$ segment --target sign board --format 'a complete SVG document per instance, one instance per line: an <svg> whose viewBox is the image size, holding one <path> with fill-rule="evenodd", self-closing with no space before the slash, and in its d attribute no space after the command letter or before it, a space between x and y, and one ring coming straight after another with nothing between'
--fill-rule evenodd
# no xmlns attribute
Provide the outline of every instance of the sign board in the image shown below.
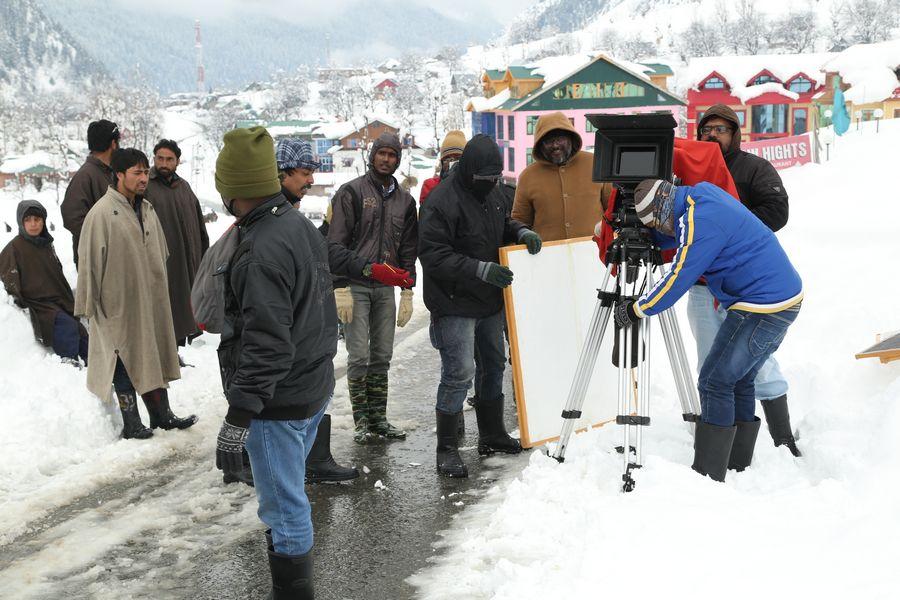
<svg viewBox="0 0 900 600"><path fill-rule="evenodd" d="M741 142L741 149L761 157L768 161L777 169L783 169L813 162L813 154L811 137L808 133L799 136L783 137L753 142Z"/></svg>
<svg viewBox="0 0 900 600"><path fill-rule="evenodd" d="M514 283L504 290L513 372L522 446L528 448L557 439L563 424L561 416L595 306L605 270L598 258L597 247L590 237L545 243L539 255L529 255L524 245L500 248L500 261L514 272ZM576 429L600 425L615 419L617 411L617 371L611 361L613 340L611 323L602 345L583 409L583 416L576 424Z"/></svg>

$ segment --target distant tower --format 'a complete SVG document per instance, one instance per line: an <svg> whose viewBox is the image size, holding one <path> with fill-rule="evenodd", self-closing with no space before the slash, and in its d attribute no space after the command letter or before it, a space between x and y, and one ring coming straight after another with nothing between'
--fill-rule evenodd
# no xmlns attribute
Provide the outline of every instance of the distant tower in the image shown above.
<svg viewBox="0 0 900 600"><path fill-rule="evenodd" d="M203 58L201 34L200 21L195 19L195 48L197 75L197 90L200 95L206 94L205 81L205 69L203 63Z"/></svg>

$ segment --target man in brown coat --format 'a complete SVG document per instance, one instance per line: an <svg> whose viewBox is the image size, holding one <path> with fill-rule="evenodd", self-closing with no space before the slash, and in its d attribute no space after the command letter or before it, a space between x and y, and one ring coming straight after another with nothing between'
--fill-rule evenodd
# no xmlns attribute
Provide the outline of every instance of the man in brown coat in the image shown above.
<svg viewBox="0 0 900 600"><path fill-rule="evenodd" d="M46 227L47 211L37 200L26 200L19 203L17 210L17 221L19 225L19 235L9 242L0 254L0 278L7 292L19 306L29 311L36 339L44 345L52 348L56 354L71 361L87 360L88 339L86 330L74 317L74 297L53 246L53 239Z"/></svg>
<svg viewBox="0 0 900 600"><path fill-rule="evenodd" d="M154 148L154 166L150 171L146 198L153 206L160 221L168 247L167 271L169 296L176 340L179 346L183 346L189 338L196 337L199 333L190 304L190 293L196 273L203 255L209 247L209 239L200 205L188 182L178 176L176 172L182 151L173 140L161 139Z"/></svg>
<svg viewBox="0 0 900 600"><path fill-rule="evenodd" d="M87 388L101 399L107 397L111 382L115 388L124 423L123 437L144 439L151 436L153 432L143 426L136 406L136 392L142 394L150 415L150 428L182 429L192 426L196 421L194 414L182 420L171 413L166 390L170 381L181 378L168 295L166 272L167 247L163 231L153 206L143 198L149 176L149 166L146 156L135 148L115 150L109 163L117 178L117 185L100 198L85 218L78 250L81 260L76 289L75 315L89 318L90 339Z"/></svg>
<svg viewBox="0 0 900 600"><path fill-rule="evenodd" d="M375 436L397 439L405 439L406 433L387 422L388 375L393 349L395 326L405 326L412 315L412 286L401 290L399 311L396 306L394 288L369 278L372 274L364 272L361 278L335 277L334 292L339 318L344 324L348 357L347 380L356 428L354 440L365 444ZM340 187L332 201L333 213L327 239L339 243L370 263L385 263L406 271L414 283L417 256L418 222L415 201L398 183L393 174L399 166L401 151L400 140L395 134L384 133L375 141L369 155L369 169L366 174Z"/></svg>
<svg viewBox="0 0 900 600"><path fill-rule="evenodd" d="M611 184L592 182L593 154L581 150L582 138L564 113L556 112L539 117L536 127L533 152L534 162L523 171L519 178L511 216L537 233L543 241L562 240L593 235L596 223L600 221L612 189Z"/></svg>
<svg viewBox="0 0 900 600"><path fill-rule="evenodd" d="M79 260L78 251L80 234L85 217L94 204L106 193L109 186L116 184L116 178L109 165L112 153L119 148L120 133L116 124L110 121L101 119L90 123L87 131L88 145L90 153L82 167L75 174L67 187L61 209L64 227L72 233L73 243L73 258L77 268Z"/></svg>

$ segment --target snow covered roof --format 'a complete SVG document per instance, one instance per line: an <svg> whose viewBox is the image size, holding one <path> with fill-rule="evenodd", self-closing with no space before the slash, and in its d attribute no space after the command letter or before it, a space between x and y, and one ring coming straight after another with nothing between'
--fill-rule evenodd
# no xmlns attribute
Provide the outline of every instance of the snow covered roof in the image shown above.
<svg viewBox="0 0 900 600"><path fill-rule="evenodd" d="M352 122L338 122L336 123L328 123L322 124L313 128L312 133L315 136L320 136L326 139L340 139L352 133L358 129Z"/></svg>
<svg viewBox="0 0 900 600"><path fill-rule="evenodd" d="M768 82L760 84L744 87L733 86L731 93L740 99L742 104L747 104L748 101L767 93L776 93L782 95L795 101L799 99L799 94L785 88L782 84L775 82Z"/></svg>
<svg viewBox="0 0 900 600"><path fill-rule="evenodd" d="M785 84L797 74L803 73L819 85L825 84L825 74L821 66L835 55L832 53L812 53L808 54L729 56L700 57L691 59L685 67L677 72L675 88L682 91L696 89L713 71L724 77L735 93L740 88L744 88L753 77L766 70Z"/></svg>
<svg viewBox="0 0 900 600"><path fill-rule="evenodd" d="M858 104L878 102L890 97L900 85L896 71L900 65L900 38L875 44L863 44L852 46L822 64L823 70L840 74L843 81L851 86L844 94L846 100Z"/></svg>
<svg viewBox="0 0 900 600"><path fill-rule="evenodd" d="M495 110L510 99L510 89L506 89L501 92L489 98L481 97L480 96L472 97L467 103L467 109L476 112L486 112Z"/></svg>
<svg viewBox="0 0 900 600"><path fill-rule="evenodd" d="M38 151L24 155L7 157L0 165L0 173L13 174L24 173L30 169L41 166L48 166L53 165L57 162L49 153L42 151Z"/></svg>

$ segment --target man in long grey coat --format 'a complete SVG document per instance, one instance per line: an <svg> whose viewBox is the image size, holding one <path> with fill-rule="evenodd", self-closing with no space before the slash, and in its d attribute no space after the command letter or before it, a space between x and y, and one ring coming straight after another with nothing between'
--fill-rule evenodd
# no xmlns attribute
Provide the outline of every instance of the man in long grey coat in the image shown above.
<svg viewBox="0 0 900 600"><path fill-rule="evenodd" d="M197 421L194 415L182 420L171 413L166 392L169 382L181 378L169 303L166 270L167 247L161 225L152 205L143 198L148 179L149 165L146 156L135 148L116 150L112 155L110 165L118 180L87 214L81 232L78 250L81 262L78 275L75 303L75 315L89 318L90 336L87 382L89 390L100 398L108 397L110 383L114 385L124 424L123 437L143 439L152 436L152 431L143 426L136 406L136 392L144 395L147 402L151 428L188 428Z"/></svg>

